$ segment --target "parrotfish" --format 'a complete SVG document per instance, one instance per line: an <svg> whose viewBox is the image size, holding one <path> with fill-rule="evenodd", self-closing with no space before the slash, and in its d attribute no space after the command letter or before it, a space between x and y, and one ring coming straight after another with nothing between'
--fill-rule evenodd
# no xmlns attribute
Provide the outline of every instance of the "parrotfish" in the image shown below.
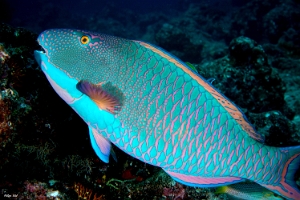
<svg viewBox="0 0 300 200"><path fill-rule="evenodd" d="M214 187L242 182L246 180L253 181L270 190L288 199L300 199L300 193L294 180L294 176L300 162L300 146L280 148L265 145L263 136L254 129L240 109L207 81L182 61L161 48L145 42L125 39L104 34L80 30L62 29L50 29L39 34L38 41L45 51L35 51L36 59L51 85L61 98L78 113L88 126L91 144L97 155L103 162L108 163L112 143L128 154L146 163L160 167L176 181L189 186L204 187Z"/></svg>
<svg viewBox="0 0 300 200"><path fill-rule="evenodd" d="M229 195L229 197L232 197L232 199L251 200L283 200L283 198L274 194L274 193L259 185L255 183L251 182L243 182L245 183L240 183L224 186L219 187L216 189L216 193L219 194L225 193Z"/></svg>

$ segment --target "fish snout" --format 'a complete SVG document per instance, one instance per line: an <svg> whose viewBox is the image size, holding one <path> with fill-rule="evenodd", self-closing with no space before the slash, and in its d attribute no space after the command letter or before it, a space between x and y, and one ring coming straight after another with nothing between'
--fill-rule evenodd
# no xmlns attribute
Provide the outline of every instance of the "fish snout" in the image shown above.
<svg viewBox="0 0 300 200"><path fill-rule="evenodd" d="M37 39L37 41L42 48L45 54L46 52L46 55L51 44L51 39L48 38L51 36L51 32L54 32L51 30L46 30L41 33L40 34Z"/></svg>

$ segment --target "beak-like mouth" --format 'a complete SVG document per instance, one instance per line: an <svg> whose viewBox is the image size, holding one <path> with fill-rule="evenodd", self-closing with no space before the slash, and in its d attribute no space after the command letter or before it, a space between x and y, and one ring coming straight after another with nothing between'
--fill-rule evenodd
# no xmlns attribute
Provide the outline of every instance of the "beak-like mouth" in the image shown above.
<svg viewBox="0 0 300 200"><path fill-rule="evenodd" d="M34 52L34 56L38 64L42 67L42 64L43 60L47 60L47 58L46 54L44 50L35 50Z"/></svg>
<svg viewBox="0 0 300 200"><path fill-rule="evenodd" d="M39 48L41 49L36 51L39 51L41 53L46 54L46 52L45 48L41 45L39 41L38 42L41 48Z"/></svg>
<svg viewBox="0 0 300 200"><path fill-rule="evenodd" d="M41 48L40 48L39 52L42 54L46 54L47 51L44 47L44 43L43 45L44 41L44 34L42 33L38 36L37 41Z"/></svg>
<svg viewBox="0 0 300 200"><path fill-rule="evenodd" d="M35 50L35 52L38 52L40 54L46 54L45 51L46 50Z"/></svg>
<svg viewBox="0 0 300 200"><path fill-rule="evenodd" d="M40 47L37 51L36 49L35 52L37 52L41 54L46 54L46 51L44 47L43 48L43 44L42 46L41 43L39 39L37 41Z"/></svg>
<svg viewBox="0 0 300 200"><path fill-rule="evenodd" d="M45 55L46 51L45 48L41 45L40 44L41 48L41 53L42 51Z"/></svg>
<svg viewBox="0 0 300 200"><path fill-rule="evenodd" d="M39 50L35 50L34 52L34 56L37 62L40 66L43 71L47 71L47 69L48 69L46 64L44 63L47 63L49 59L48 55L47 54L47 49L45 47L44 38L44 34L42 33L38 36L37 41L40 46L40 49Z"/></svg>

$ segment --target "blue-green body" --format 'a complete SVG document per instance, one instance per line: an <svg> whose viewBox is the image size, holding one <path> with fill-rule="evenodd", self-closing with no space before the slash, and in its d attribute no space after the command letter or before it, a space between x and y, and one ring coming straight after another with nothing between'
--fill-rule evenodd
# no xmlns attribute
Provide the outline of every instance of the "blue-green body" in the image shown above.
<svg viewBox="0 0 300 200"><path fill-rule="evenodd" d="M108 162L111 142L130 155L150 164L161 167L176 180L189 186L212 187L240 182L248 179L256 182L269 189L290 199L300 198L300 194L293 181L294 173L299 164L300 147L290 148L277 148L264 145L262 136L255 131L238 108L206 81L178 59L159 48L149 44L85 31L71 30L47 30L40 35L38 41L46 52L35 52L36 58L54 89L81 117L89 126L92 145L96 153L104 162ZM106 82L116 88L121 100L115 99L105 87ZM112 112L112 106L117 102L119 106L118 112Z"/></svg>

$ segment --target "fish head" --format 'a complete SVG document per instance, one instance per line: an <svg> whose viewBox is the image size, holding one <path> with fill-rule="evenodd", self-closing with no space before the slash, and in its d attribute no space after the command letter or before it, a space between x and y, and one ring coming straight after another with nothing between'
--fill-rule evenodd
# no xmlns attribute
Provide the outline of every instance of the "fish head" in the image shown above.
<svg viewBox="0 0 300 200"><path fill-rule="evenodd" d="M117 61L113 55L117 53L119 45L115 37L106 35L104 34L78 30L68 29L51 29L43 32L39 35L37 40L44 51L35 51L35 57L52 86L59 95L68 103L74 101L74 98L78 98L82 93L76 89L76 84L81 80L85 80L95 84L98 84L104 81L104 76L108 70L112 71Z"/></svg>
<svg viewBox="0 0 300 200"><path fill-rule="evenodd" d="M103 84L106 80L104 76L105 73L107 78L107 70L114 71L113 67L111 67L112 56L108 56L111 52L115 52L115 48L111 48L114 37L105 35L100 33L95 33L84 31L68 29L50 29L41 33L38 38L38 42L43 49L43 51L34 51L35 58L52 86L61 98L67 103L78 113L83 117L82 109L86 110L86 105L94 106L96 100L100 105L100 111L107 108L111 111L115 107L119 106L118 100L110 96L110 92L104 91L108 89L108 83ZM81 109L78 108L79 103L79 99L83 108ZM89 98L87 96L97 97L97 100ZM105 86L98 87L101 83ZM77 107L75 108L75 102L77 102Z"/></svg>
<svg viewBox="0 0 300 200"><path fill-rule="evenodd" d="M71 104L83 94L76 89L76 85L83 76L84 75L80 74L87 65L89 61L86 59L90 59L86 55L88 51L87 48L89 47L80 46L80 41L77 43L77 39L82 37L83 33L76 31L69 30L63 29L53 29L44 31L40 34L37 40L40 45L44 51L34 51L35 58L50 83L54 89L59 95L63 99L69 104Z"/></svg>
<svg viewBox="0 0 300 200"><path fill-rule="evenodd" d="M70 29L51 29L45 31L40 34L38 38L38 42L44 50L49 63L50 63L66 73L70 77L75 78L78 80L86 80L93 81L95 77L95 73L97 73L96 81L98 80L104 70L109 67L112 60L111 56L111 47L116 45L112 45L113 37L102 34L85 31L76 30Z"/></svg>

